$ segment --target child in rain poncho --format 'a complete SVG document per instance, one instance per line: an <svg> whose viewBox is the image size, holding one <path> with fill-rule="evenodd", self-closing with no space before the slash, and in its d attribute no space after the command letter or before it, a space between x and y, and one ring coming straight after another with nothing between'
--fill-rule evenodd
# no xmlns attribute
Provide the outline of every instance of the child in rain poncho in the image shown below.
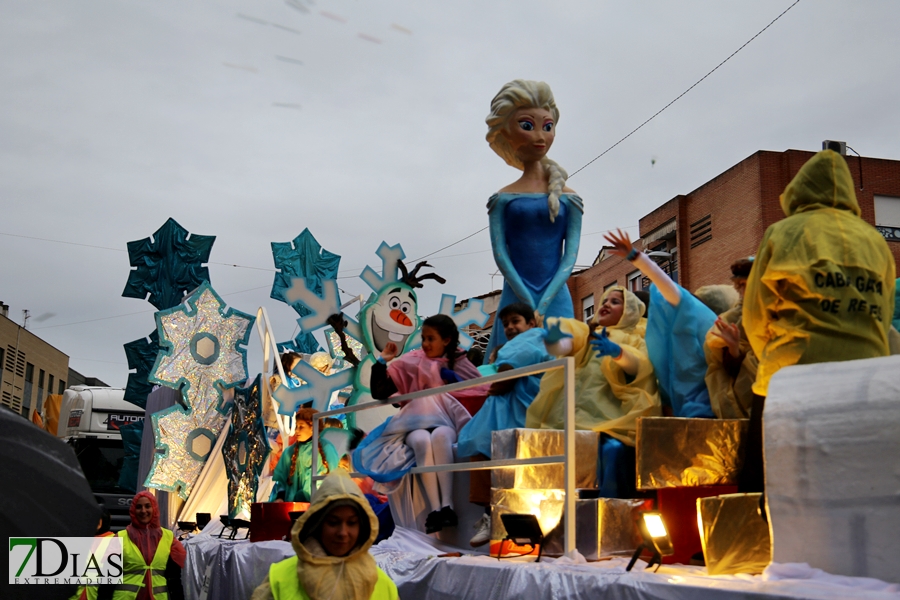
<svg viewBox="0 0 900 600"><path fill-rule="evenodd" d="M605 236L606 240L612 244L611 253L629 260L654 283L649 290L652 308L646 330L646 342L650 359L658 381L660 395L664 405L670 407L674 417L714 418L705 379L707 367L703 346L707 331L712 327L716 319L716 314L699 299L677 284L643 253L634 248L627 234L619 231Z"/></svg>
<svg viewBox="0 0 900 600"><path fill-rule="evenodd" d="M482 408L462 429L459 434L457 452L460 457L483 455L485 460L491 457L491 433L497 430L524 427L528 408L540 389L541 374L529 376L492 386L488 397ZM494 364L499 372L520 368L551 360L544 343L545 332L536 326L533 310L526 303L513 303L500 310L499 317L508 340L498 351Z"/></svg>
<svg viewBox="0 0 900 600"><path fill-rule="evenodd" d="M762 241L748 281L744 302L743 323L750 343L759 360L759 370L753 392L766 397L771 376L784 366L875 357L888 355L888 334L894 309L895 264L885 239L870 225L861 219L851 174L844 159L830 149L816 154L802 167L781 196L781 205L787 218L769 227Z"/></svg>
<svg viewBox="0 0 900 600"><path fill-rule="evenodd" d="M597 351L591 342L591 326L573 319L547 319L547 325L553 330L556 326L566 337L555 343L548 343L548 352L558 356L570 355L575 357L575 408L576 428L603 432L629 446L635 446L636 422L639 417L661 415L656 379L639 326L646 307L634 294L622 287L616 286L604 292L596 320L603 326L608 302L617 302L622 305L620 318L611 324L605 325L606 340L614 346L611 353L598 357ZM539 393L528 409L526 419L526 428L563 429L565 412L564 385L564 370L558 369L545 374L542 379Z"/></svg>
<svg viewBox="0 0 900 600"><path fill-rule="evenodd" d="M368 552L378 534L378 521L358 487L346 474L338 471L324 479L316 490L310 509L296 521L290 534L295 556L271 565L268 575L261 585L255 589L251 600L397 600L398 594L396 586L378 566Z"/></svg>
<svg viewBox="0 0 900 600"><path fill-rule="evenodd" d="M711 406L717 417L725 419L746 418L750 416L753 396L752 387L756 377L758 365L757 359L751 348L742 324L743 296L747 281L753 262L752 258L745 258L737 261L731 265L733 283L741 298L737 305L720 315L712 328L707 332L704 350L708 366L706 374L706 382L710 395Z"/></svg>
<svg viewBox="0 0 900 600"><path fill-rule="evenodd" d="M273 500L281 500L291 502L308 502L310 497L312 470L312 420L317 411L311 408L301 408L296 414L296 427L294 435L295 441L282 454L273 472L273 479L277 485L273 491ZM319 456L317 460L317 474L322 475L338 468L339 458L333 445L324 439L319 438Z"/></svg>

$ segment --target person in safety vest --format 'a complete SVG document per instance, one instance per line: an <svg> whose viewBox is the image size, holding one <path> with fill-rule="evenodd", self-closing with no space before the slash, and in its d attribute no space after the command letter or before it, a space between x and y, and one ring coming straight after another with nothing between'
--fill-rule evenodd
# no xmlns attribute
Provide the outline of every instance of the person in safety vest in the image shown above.
<svg viewBox="0 0 900 600"><path fill-rule="evenodd" d="M313 494L311 507L295 523L291 532L291 540L296 556L271 565L268 575L261 585L254 590L251 600L398 600L397 587L377 565L368 551L378 534L378 520L359 488L345 472L337 468L334 473L327 476Z"/></svg>
<svg viewBox="0 0 900 600"><path fill-rule="evenodd" d="M758 359L758 372L753 388L754 396L746 457L741 491L759 491L762 485L761 421L770 378L785 366L888 356L888 338L894 307L895 262L885 240L876 229L861 219L852 177L844 157L831 150L824 150L813 156L799 171L779 199L786 218L770 226L764 236L748 279L743 306L743 325L752 348ZM747 473L756 470L754 487L747 479Z"/></svg>
<svg viewBox="0 0 900 600"><path fill-rule="evenodd" d="M111 516L108 509L101 503L102 510L100 519L98 521L93 551L99 556L103 554L107 543L108 538L116 537L114 533L110 531L110 526ZM95 585L81 585L78 589L75 595L70 598L70 600L97 600L98 596L98 587Z"/></svg>
<svg viewBox="0 0 900 600"><path fill-rule="evenodd" d="M183 600L184 596L181 574L186 555L185 549L170 530L161 528L159 520L159 508L155 497L146 490L135 495L130 508L131 524L118 533L123 545L123 583L118 585L99 586L98 600Z"/></svg>

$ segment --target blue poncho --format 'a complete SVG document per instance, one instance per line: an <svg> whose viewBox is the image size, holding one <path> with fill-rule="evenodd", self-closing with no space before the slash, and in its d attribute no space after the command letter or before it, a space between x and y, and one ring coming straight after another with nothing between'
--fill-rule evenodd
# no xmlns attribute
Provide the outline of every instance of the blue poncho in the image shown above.
<svg viewBox="0 0 900 600"><path fill-rule="evenodd" d="M716 321L716 315L698 299L679 286L681 301L677 307L669 304L655 286L650 286L651 301L645 340L649 356L659 383L659 392L664 406L670 406L675 417L714 417L705 380L707 365L703 347L706 334Z"/></svg>
<svg viewBox="0 0 900 600"><path fill-rule="evenodd" d="M524 427L527 409L539 391L541 375L533 375L515 380L514 389L505 395L489 396L482 407L461 430L458 437L457 454L462 457L480 454L491 457L491 432L498 430ZM541 328L533 328L516 336L500 349L494 364L498 367L506 365L516 369L553 359L546 351Z"/></svg>

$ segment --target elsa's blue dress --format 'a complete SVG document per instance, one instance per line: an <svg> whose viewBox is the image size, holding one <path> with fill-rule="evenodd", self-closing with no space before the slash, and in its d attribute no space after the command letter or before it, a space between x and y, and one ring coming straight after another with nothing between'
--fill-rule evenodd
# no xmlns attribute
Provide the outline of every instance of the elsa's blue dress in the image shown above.
<svg viewBox="0 0 900 600"><path fill-rule="evenodd" d="M580 197L572 193L564 193L559 198L559 212L554 222L550 222L546 193L498 193L489 198L488 207L492 247L497 265L504 277L504 283L497 311L517 301L526 301L544 316L573 317L573 304L566 282L574 266L580 242L583 203ZM495 347L507 341L502 327L495 326L485 353L487 357Z"/></svg>

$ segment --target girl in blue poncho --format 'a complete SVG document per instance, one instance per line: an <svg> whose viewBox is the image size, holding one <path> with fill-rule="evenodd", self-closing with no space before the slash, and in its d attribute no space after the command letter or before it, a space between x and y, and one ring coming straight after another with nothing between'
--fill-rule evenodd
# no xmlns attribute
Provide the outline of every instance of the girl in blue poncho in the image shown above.
<svg viewBox="0 0 900 600"><path fill-rule="evenodd" d="M674 417L714 417L705 380L707 366L704 350L705 336L716 320L716 315L699 300L676 283L644 254L633 247L628 235L620 231L604 236L613 247L611 253L631 261L653 284L650 288L651 306L645 338L650 360L659 383L659 391L664 405L671 409Z"/></svg>

